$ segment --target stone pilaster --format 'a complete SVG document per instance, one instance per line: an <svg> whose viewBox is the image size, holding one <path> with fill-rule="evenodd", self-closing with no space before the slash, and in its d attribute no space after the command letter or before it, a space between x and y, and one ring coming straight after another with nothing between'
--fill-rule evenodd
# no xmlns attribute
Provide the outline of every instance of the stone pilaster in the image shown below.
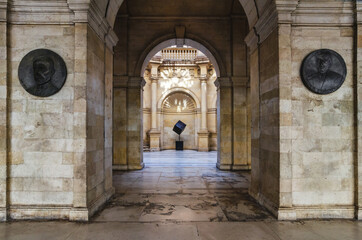
<svg viewBox="0 0 362 240"><path fill-rule="evenodd" d="M150 151L160 151L160 138L161 134L158 127L157 120L157 95L158 75L158 70L159 64L151 64L151 86L152 90L151 95L152 93L151 112L151 129L149 133L150 141Z"/></svg>
<svg viewBox="0 0 362 240"><path fill-rule="evenodd" d="M292 60L291 37L291 24L279 24L278 30L279 52L279 131L280 147L279 180L279 208L278 219L285 220L296 220L296 215L294 209L292 209L293 204L292 193L292 120L293 116L291 108L292 104Z"/></svg>
<svg viewBox="0 0 362 240"><path fill-rule="evenodd" d="M248 122L247 109L247 89L249 78L247 77L234 77L233 80L233 152L233 163L232 170L250 170L250 165L248 162L248 128L247 120Z"/></svg>
<svg viewBox="0 0 362 240"><path fill-rule="evenodd" d="M357 1L356 6L356 22L357 20L356 29L356 33L355 35L357 39L356 44L355 54L356 64L356 88L357 98L356 96L357 102L357 120L356 118L357 126L357 151L356 172L355 177L356 175L356 207L357 211L356 216L358 220L362 220L362 2Z"/></svg>
<svg viewBox="0 0 362 240"><path fill-rule="evenodd" d="M74 175L73 184L74 182L73 191L73 209L70 213L69 220L79 220L86 221L89 219L87 199L87 148L86 150L87 126L86 118L87 112L86 96L87 88L87 51L88 43L87 39L88 23L75 23L75 50L74 73L75 77L74 84L74 93L75 97L73 105L74 113L76 117L77 121L74 121L74 127L78 133L74 135L74 141L76 141L82 146L74 150Z"/></svg>
<svg viewBox="0 0 362 240"><path fill-rule="evenodd" d="M201 89L201 123L200 130L198 133L198 151L202 151L206 152L209 151L209 135L207 123L207 113L208 109L207 102L207 79L208 81L207 72L208 64L200 64L200 71L201 77L200 75Z"/></svg>
<svg viewBox="0 0 362 240"><path fill-rule="evenodd" d="M127 88L128 76L114 76L113 103L113 170L127 170Z"/></svg>
<svg viewBox="0 0 362 240"><path fill-rule="evenodd" d="M231 79L227 77L219 78L214 82L217 88L218 99L217 102L217 128L218 136L217 134L218 148L217 163L217 167L222 170L231 170L233 163L233 107L232 103L233 97L232 87L232 83Z"/></svg>
<svg viewBox="0 0 362 240"><path fill-rule="evenodd" d="M252 127L251 136L251 184L249 190L249 194L256 199L260 190L260 180L261 176L260 169L260 157L259 159L260 151L260 100L259 65L259 59L258 38L253 29L248 35L246 39L247 44L249 49L250 69L250 80L251 98L250 102L251 114L251 129Z"/></svg>
<svg viewBox="0 0 362 240"><path fill-rule="evenodd" d="M127 95L127 160L128 170L136 170L144 168L143 157L143 111L142 113L143 105L143 87L145 83L144 79L140 77L130 77L128 82Z"/></svg>
<svg viewBox="0 0 362 240"><path fill-rule="evenodd" d="M7 1L2 0L0 3L0 221L6 221L7 217L8 196L7 181L8 176L7 157L8 148L7 139L8 134L7 131L7 100L8 96L7 83L7 26L6 21L7 5Z"/></svg>

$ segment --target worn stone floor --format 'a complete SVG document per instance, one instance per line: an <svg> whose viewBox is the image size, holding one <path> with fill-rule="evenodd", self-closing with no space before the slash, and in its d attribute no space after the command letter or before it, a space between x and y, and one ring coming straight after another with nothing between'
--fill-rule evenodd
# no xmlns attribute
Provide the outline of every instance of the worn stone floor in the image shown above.
<svg viewBox="0 0 362 240"><path fill-rule="evenodd" d="M196 239L220 239L224 240L245 239L256 240L260 239L305 240L323 240L362 239L362 222L341 220L335 221L312 221L278 222L264 209L257 204L248 196L247 191L250 181L250 174L246 172L234 172L220 171L215 168L216 160L216 152L204 153L189 151L178 152L174 151L166 151L157 153L145 153L144 157L146 166L144 170L129 172L114 172L114 185L116 189L116 194L106 207L93 218L91 222L86 224L66 222L13 222L0 224L0 239L12 239L40 240L57 239L61 240L120 239L148 239L170 239L174 240L183 239L191 240Z"/></svg>

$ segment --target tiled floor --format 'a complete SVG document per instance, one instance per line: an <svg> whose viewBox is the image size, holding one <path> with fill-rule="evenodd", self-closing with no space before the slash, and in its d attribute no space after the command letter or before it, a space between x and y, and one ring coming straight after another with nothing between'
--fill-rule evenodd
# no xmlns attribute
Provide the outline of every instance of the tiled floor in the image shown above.
<svg viewBox="0 0 362 240"><path fill-rule="evenodd" d="M250 172L229 172L216 170L216 152L205 153L192 151L162 151L164 152L153 153L145 152L144 157L146 166L142 171L126 172L114 172L114 185L116 189L116 194L104 211L94 218L94 222L118 221L123 222L215 222L261 220L272 219L269 213L253 201L247 193L250 180Z"/></svg>
<svg viewBox="0 0 362 240"><path fill-rule="evenodd" d="M246 172L226 172L215 170L216 152L202 153L190 151L178 152L167 151L159 153L144 153L146 168L140 171L114 173L114 183L117 194L105 209L101 212L88 224L64 222L16 222L0 224L0 239L23 240L46 240L50 239L63 240L89 240L98 239L113 240L117 239L136 240L168 239L173 240L199 240L210 239L232 240L242 239L257 240L262 239L303 240L337 240L362 239L362 222L352 221L312 221L278 222L266 211L256 204L247 194L247 190L250 180L250 175Z"/></svg>

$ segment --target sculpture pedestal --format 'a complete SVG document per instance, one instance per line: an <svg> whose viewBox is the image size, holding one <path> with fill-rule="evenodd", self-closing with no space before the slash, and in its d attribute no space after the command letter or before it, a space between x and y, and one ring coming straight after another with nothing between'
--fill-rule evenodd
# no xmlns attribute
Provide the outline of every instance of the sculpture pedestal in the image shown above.
<svg viewBox="0 0 362 240"><path fill-rule="evenodd" d="M178 151L182 151L183 149L183 143L185 142L181 141L176 141L176 150Z"/></svg>
<svg viewBox="0 0 362 240"><path fill-rule="evenodd" d="M198 151L204 152L208 152L209 150L209 132L206 130L200 130L202 131L198 132Z"/></svg>
<svg viewBox="0 0 362 240"><path fill-rule="evenodd" d="M161 133L158 131L152 130L149 132L150 142L150 150L151 152L160 151L160 137Z"/></svg>

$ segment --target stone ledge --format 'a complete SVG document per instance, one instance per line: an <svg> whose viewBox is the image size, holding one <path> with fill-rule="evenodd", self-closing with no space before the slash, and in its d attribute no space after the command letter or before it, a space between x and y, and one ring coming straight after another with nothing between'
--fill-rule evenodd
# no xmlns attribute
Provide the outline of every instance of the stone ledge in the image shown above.
<svg viewBox="0 0 362 240"><path fill-rule="evenodd" d="M278 220L285 221L292 221L304 219L354 219L356 214L355 206L310 206L300 207L296 206L289 208L285 208L279 207L274 203L261 194L255 194L249 191L249 194L260 204L269 210ZM361 214L361 212L358 213Z"/></svg>
<svg viewBox="0 0 362 240"><path fill-rule="evenodd" d="M140 163L142 164L132 165L125 165L127 164L119 165L114 165L112 166L112 170L120 171L137 170L142 170L144 167L144 163Z"/></svg>
<svg viewBox="0 0 362 240"><path fill-rule="evenodd" d="M357 220L362 220L362 207L360 208L358 208L357 211L356 216Z"/></svg>
<svg viewBox="0 0 362 240"><path fill-rule="evenodd" d="M355 217L355 206L321 206L319 207L294 207L293 206L296 217L296 219L354 219ZM279 217L278 216L278 220L290 220L288 219L283 219ZM279 213L280 213L284 210L280 208Z"/></svg>
<svg viewBox="0 0 362 240"><path fill-rule="evenodd" d="M65 220L69 219L70 212L72 209L72 207L62 206L64 207L58 206L11 206L9 210L9 215L10 219L19 220Z"/></svg>
<svg viewBox="0 0 362 240"><path fill-rule="evenodd" d="M122 165L116 164L118 165L113 165L112 168L112 170L121 171L127 171L128 169L128 165Z"/></svg>
<svg viewBox="0 0 362 240"><path fill-rule="evenodd" d="M5 208L0 208L0 222L4 222L7 221L7 209Z"/></svg>
<svg viewBox="0 0 362 240"><path fill-rule="evenodd" d="M232 170L236 171L247 170L251 170L251 165L232 165Z"/></svg>
<svg viewBox="0 0 362 240"><path fill-rule="evenodd" d="M9 215L10 219L19 220L59 220L82 221L89 221L90 217L96 212L114 195L115 189L112 187L111 189L103 194L98 198L94 202L89 208L74 208L70 206L11 206L9 210ZM0 221L6 221L6 210L2 211L0 208ZM3 214L5 214L5 218L2 219Z"/></svg>
<svg viewBox="0 0 362 240"><path fill-rule="evenodd" d="M99 211L102 206L113 196L115 192L115 188L113 187L112 187L106 192L105 192L94 201L88 209L89 209L89 217L93 216L97 211ZM90 220L88 219L89 220L84 220L86 221Z"/></svg>
<svg viewBox="0 0 362 240"><path fill-rule="evenodd" d="M217 163L216 167L221 170L238 171L247 170L251 170L251 166L249 165L241 165L227 164L223 164Z"/></svg>

